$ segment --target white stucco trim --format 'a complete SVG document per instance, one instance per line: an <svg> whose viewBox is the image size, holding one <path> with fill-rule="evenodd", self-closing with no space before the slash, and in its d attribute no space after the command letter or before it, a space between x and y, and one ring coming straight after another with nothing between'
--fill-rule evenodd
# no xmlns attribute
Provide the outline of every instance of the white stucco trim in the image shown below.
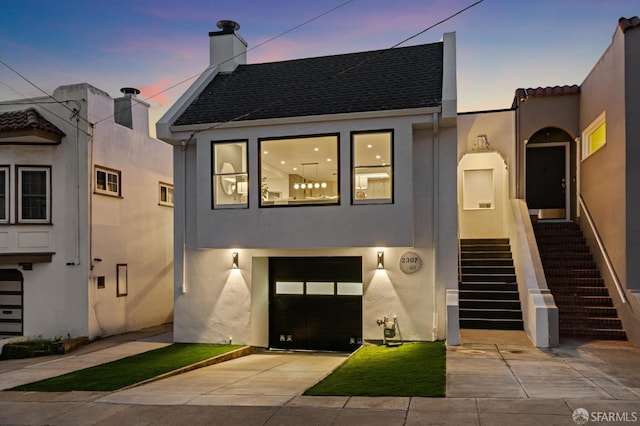
<svg viewBox="0 0 640 426"><path fill-rule="evenodd" d="M218 67L208 67L196 80L156 123L156 130L157 138L173 145L177 145L181 142L175 140L170 127L170 123L174 122L194 100L199 93L212 81L219 72Z"/></svg>
<svg viewBox="0 0 640 426"><path fill-rule="evenodd" d="M441 107L428 107L426 108L405 109L378 111L372 111L326 115L302 116L256 120L249 120L200 124L196 125L170 126L169 131L173 134L181 132L187 132L211 130L223 127L228 128L259 127L278 125L296 124L305 123L367 119L412 116L419 117L422 122L426 117L441 111ZM158 126L158 135L160 135Z"/></svg>

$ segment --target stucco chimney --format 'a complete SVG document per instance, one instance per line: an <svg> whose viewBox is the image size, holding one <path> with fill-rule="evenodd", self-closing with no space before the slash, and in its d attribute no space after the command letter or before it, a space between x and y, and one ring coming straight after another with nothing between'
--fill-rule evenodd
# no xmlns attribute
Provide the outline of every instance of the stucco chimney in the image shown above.
<svg viewBox="0 0 640 426"><path fill-rule="evenodd" d="M210 44L210 66L218 66L219 72L233 72L239 64L246 64L246 57L247 43L237 32L241 26L237 23L229 20L222 20L217 22L217 26L221 31L209 32Z"/></svg>
<svg viewBox="0 0 640 426"><path fill-rule="evenodd" d="M119 98L114 99L114 118L115 122L138 132L149 134L149 119L148 114L149 104L137 98L137 95L140 94L140 90L130 87L125 87L120 90L124 96Z"/></svg>

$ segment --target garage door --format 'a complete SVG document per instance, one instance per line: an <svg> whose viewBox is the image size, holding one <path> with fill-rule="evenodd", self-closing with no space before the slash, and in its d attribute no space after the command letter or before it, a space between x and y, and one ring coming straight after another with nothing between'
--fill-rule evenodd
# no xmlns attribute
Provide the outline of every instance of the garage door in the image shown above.
<svg viewBox="0 0 640 426"><path fill-rule="evenodd" d="M23 300L23 281L22 274L16 270L10 270L0 269L0 337L19 336L23 335L23 318L22 314Z"/></svg>
<svg viewBox="0 0 640 426"><path fill-rule="evenodd" d="M360 257L291 257L287 258L270 258L269 263L270 287L270 329L269 339L271 348L346 351L355 350L362 342L362 262Z"/></svg>

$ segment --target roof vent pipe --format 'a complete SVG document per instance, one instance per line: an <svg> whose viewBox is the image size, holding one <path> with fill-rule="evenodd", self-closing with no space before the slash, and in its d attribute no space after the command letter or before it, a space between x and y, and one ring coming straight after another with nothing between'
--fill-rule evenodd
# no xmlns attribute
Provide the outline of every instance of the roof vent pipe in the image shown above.
<svg viewBox="0 0 640 426"><path fill-rule="evenodd" d="M122 93L125 95L138 96L136 95L140 94L140 90L130 87L125 87L120 89L121 93Z"/></svg>

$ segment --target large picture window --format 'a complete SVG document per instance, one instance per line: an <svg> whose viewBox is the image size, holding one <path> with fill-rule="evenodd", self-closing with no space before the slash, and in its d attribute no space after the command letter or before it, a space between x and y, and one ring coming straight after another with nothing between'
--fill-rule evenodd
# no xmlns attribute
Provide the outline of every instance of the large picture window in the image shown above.
<svg viewBox="0 0 640 426"><path fill-rule="evenodd" d="M9 168L5 166L0 166L0 223L8 223L9 209Z"/></svg>
<svg viewBox="0 0 640 426"><path fill-rule="evenodd" d="M260 140L260 160L261 206L287 206L339 204L339 180L338 135L324 135Z"/></svg>
<svg viewBox="0 0 640 426"><path fill-rule="evenodd" d="M374 132L362 132L352 133L352 162L353 170L352 199L354 204L393 203L393 133L389 131L376 131Z"/></svg>
<svg viewBox="0 0 640 426"><path fill-rule="evenodd" d="M50 223L51 190L50 175L52 170L48 167L36 167L20 166L17 168L18 180L18 223Z"/></svg>
<svg viewBox="0 0 640 426"><path fill-rule="evenodd" d="M588 157L606 145L606 115L604 112L587 127L583 133L583 159Z"/></svg>
<svg viewBox="0 0 640 426"><path fill-rule="evenodd" d="M213 173L212 182L212 186L213 208L244 208L248 207L248 190L247 141L234 141L232 142L214 142L212 148L212 169Z"/></svg>

